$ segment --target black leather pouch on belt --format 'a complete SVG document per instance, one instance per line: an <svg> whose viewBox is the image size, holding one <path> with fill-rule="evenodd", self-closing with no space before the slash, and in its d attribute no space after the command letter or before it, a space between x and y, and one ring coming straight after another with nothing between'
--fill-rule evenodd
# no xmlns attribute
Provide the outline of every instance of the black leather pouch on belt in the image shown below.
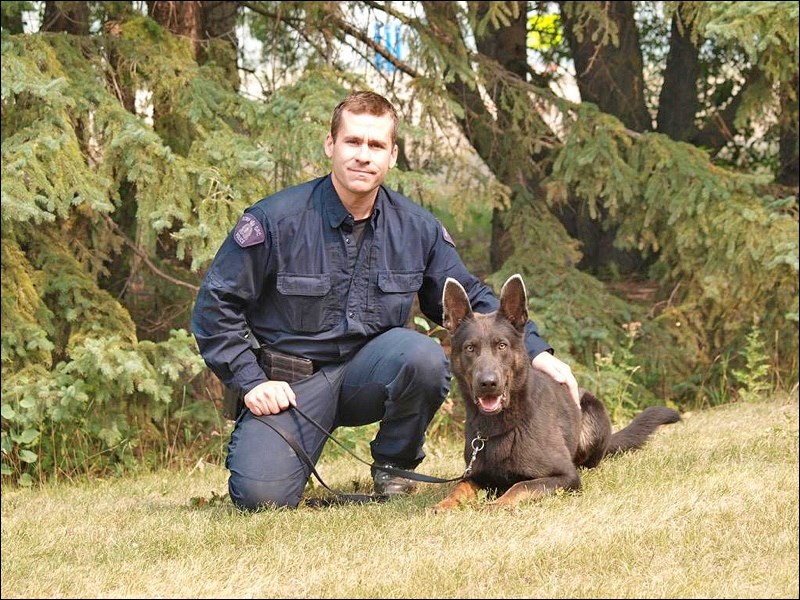
<svg viewBox="0 0 800 600"><path fill-rule="evenodd" d="M303 358L277 352L262 345L259 355L259 364L269 379L293 383L311 376L314 372L313 363L310 359Z"/></svg>

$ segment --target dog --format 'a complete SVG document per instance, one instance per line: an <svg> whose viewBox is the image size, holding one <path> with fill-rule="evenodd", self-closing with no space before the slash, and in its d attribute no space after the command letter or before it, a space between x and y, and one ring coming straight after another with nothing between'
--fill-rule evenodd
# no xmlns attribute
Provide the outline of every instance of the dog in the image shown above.
<svg viewBox="0 0 800 600"><path fill-rule="evenodd" d="M451 345L450 362L465 408L465 474L448 496L432 508L435 513L477 500L477 491L483 489L495 497L488 507L513 507L521 501L545 496L560 489L578 490L582 487L577 467L593 468L606 456L642 447L648 438L660 425L678 422L681 418L678 412L667 407L648 407L625 428L613 434L610 418L603 404L588 391L581 389L580 408L572 400L567 388L532 366L524 344L524 329L528 319L526 290L521 277L513 274L502 286L499 310L488 314L473 313L466 290L455 280L448 277L443 290L444 326L450 333Z"/></svg>

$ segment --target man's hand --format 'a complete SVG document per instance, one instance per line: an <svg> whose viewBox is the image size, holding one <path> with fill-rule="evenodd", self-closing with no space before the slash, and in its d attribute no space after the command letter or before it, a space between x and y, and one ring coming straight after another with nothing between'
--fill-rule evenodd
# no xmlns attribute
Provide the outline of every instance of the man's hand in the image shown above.
<svg viewBox="0 0 800 600"><path fill-rule="evenodd" d="M548 352L545 351L540 353L533 359L532 364L533 367L547 374L555 380L558 384L566 385L573 400L579 408L580 406L580 395L577 381L571 370L570 366L565 363Z"/></svg>
<svg viewBox="0 0 800 600"><path fill-rule="evenodd" d="M296 406L296 397L294 392L288 383L281 381L267 381L258 385L245 394L243 399L245 404L252 413L256 416L260 416L268 414L277 414L287 409L291 406Z"/></svg>

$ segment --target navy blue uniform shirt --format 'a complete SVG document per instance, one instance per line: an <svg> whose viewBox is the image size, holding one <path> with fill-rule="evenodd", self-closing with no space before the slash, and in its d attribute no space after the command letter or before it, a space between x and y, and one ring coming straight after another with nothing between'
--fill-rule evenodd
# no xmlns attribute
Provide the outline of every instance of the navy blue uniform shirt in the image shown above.
<svg viewBox="0 0 800 600"><path fill-rule="evenodd" d="M447 276L458 280L466 289L475 311L483 313L498 309L499 302L490 289L467 271L445 229L433 215L404 196L383 186L378 189L375 207L358 248L352 234L353 219L340 200L328 175L274 194L251 206L221 246L201 285L192 318L192 327L203 359L226 386L245 393L266 379L251 349L247 331L251 329L259 343L269 345L277 351L312 359L318 366L346 360L376 335L406 323L416 295L423 313L438 325L443 321L442 292ZM551 348L539 336L534 322L528 322L525 340L530 357Z"/></svg>

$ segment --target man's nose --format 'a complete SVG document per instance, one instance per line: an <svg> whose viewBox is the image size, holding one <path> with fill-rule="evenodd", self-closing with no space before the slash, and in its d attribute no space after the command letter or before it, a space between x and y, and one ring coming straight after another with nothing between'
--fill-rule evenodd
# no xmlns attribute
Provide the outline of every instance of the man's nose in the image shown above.
<svg viewBox="0 0 800 600"><path fill-rule="evenodd" d="M371 153L368 144L365 143L360 145L357 154L358 159L364 161L369 161L371 157Z"/></svg>

